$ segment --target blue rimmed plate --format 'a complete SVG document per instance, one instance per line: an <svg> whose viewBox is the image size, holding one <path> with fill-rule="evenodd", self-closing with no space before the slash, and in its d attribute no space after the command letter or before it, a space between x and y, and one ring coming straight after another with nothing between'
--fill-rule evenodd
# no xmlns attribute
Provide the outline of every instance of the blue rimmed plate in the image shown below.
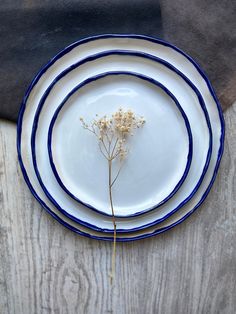
<svg viewBox="0 0 236 314"><path fill-rule="evenodd" d="M32 156L36 174L40 184L47 196L62 213L77 222L102 231L113 232L112 217L102 218L84 206L82 206L68 196L58 184L52 172L48 156L44 153L47 146L47 139L48 129L55 110L67 94L78 84L88 77L99 74L102 72L126 69L127 70L145 75L157 80L172 92L181 104L187 116L191 126L193 138L193 152L192 163L187 177L180 189L167 203L161 206L157 210L135 218L117 219L117 228L118 232L129 232L143 228L164 220L188 202L196 192L203 179L209 164L212 148L212 139L211 128L208 115L202 98L196 87L179 71L169 63L151 55L143 53L122 51L109 51L91 56L73 65L61 73L50 85L40 100L35 116L32 131L31 146L32 144Z"/></svg>
<svg viewBox="0 0 236 314"><path fill-rule="evenodd" d="M18 122L18 140L17 140L19 159L25 179L35 197L39 200L46 210L64 225L74 231L80 234L99 239L112 239L112 236L98 233L72 221L61 214L48 200L38 183L32 165L32 161L30 155L30 131L32 127L32 123L38 102L48 86L55 77L64 69L84 57L90 54L110 49L123 49L143 51L162 58L173 64L186 75L199 89L205 101L209 115L213 131L213 144L212 157L205 178L193 198L174 215L169 218L164 222L155 227L140 231L127 235L120 235L118 240L127 241L151 236L169 229L187 218L201 203L205 198L208 193L216 175L223 150L224 128L222 113L209 81L195 62L177 48L161 40L143 36L133 35L105 35L103 36L90 38L74 44L66 49L47 64L43 70L37 75L27 92L23 102Z"/></svg>
<svg viewBox="0 0 236 314"><path fill-rule="evenodd" d="M119 177L112 189L113 193L114 212L116 217L130 217L140 215L156 208L167 202L178 190L183 183L190 168L192 157L192 135L188 119L181 106L173 94L160 83L148 77L130 72L107 72L88 79L77 86L69 93L57 109L50 124L48 138L48 147L51 166L59 185L74 199L80 203L103 214L111 216L111 212L107 188L107 161L100 152L97 139L92 136L90 132L84 132L79 118L83 116L88 123L96 118L95 113L99 116L110 115L119 110L120 106L127 110L131 110L140 116L144 116L147 122L144 128L138 132L140 134L127 140L130 146L128 157L123 164L122 171L119 172ZM119 171L120 163L118 157L113 163L113 180ZM115 142L113 138L112 148Z"/></svg>

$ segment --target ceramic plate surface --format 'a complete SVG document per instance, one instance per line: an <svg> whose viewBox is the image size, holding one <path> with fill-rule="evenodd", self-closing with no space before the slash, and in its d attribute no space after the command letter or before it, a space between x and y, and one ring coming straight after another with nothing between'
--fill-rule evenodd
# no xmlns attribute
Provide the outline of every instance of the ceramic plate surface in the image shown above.
<svg viewBox="0 0 236 314"><path fill-rule="evenodd" d="M130 146L128 157L123 163L118 179L112 188L113 194L114 212L117 217L134 216L151 210L163 204L175 194L183 182L189 170L192 158L192 137L189 123L186 115L175 97L162 85L158 82L138 74L126 72L108 72L88 79L77 86L69 93L57 109L52 119L49 130L48 143L49 155L52 168L56 178L61 187L72 197L81 203L106 215L111 215L108 193L108 182L107 161L100 152L97 139L92 133L84 130L80 121L81 116L89 123L96 118L95 112L100 117L107 115L111 115L122 107L125 111L130 109L139 116L144 116L147 122L143 128L135 131L136 135L126 140ZM118 157L113 162L113 180L122 165ZM115 138L112 144L112 149L115 144Z"/></svg>
<svg viewBox="0 0 236 314"><path fill-rule="evenodd" d="M184 73L197 86L203 97L208 111L213 131L213 140L212 155L209 167L203 181L194 197L176 213L157 226L135 232L128 234L119 234L117 241L130 241L152 236L165 231L180 223L188 217L205 199L215 179L223 151L224 131L224 125L222 111L208 79L199 67L192 59L177 48L172 45L161 40L139 35L104 35L83 40L72 45L61 52L44 67L35 78L27 91L23 101L18 121L17 140L17 145L19 160L25 180L34 196L51 215L66 227L82 235L98 239L111 240L113 236L91 230L73 221L66 217L52 205L45 195L39 183L35 174L31 157L30 142L31 131L34 117L40 99L47 88L59 73L76 62L84 58L89 55L106 50L121 49L126 49L130 51L139 51L148 53L161 58L172 64Z"/></svg>
<svg viewBox="0 0 236 314"><path fill-rule="evenodd" d="M191 198L197 190L201 183L206 171L210 160L212 144L211 128L203 100L197 89L182 73L178 71L171 65L162 60L147 54L123 51L109 51L85 58L80 62L75 64L60 74L50 85L40 100L35 116L32 131L32 139L31 141L33 162L39 182L47 196L57 208L70 218L86 226L108 232L113 232L113 225L111 217L102 218L94 212L83 206L68 196L58 184L53 174L47 152L48 131L51 120L56 109L61 102L76 85L92 75L98 75L102 72L113 71L119 69L127 69L133 72L138 72L144 75L148 75L157 80L173 93L180 103L186 114L191 125L193 138L193 150L192 163L187 177L178 192L165 204L159 207L157 211L153 211L141 216L137 216L136 219L129 218L117 220L117 230L120 232L129 232L150 226L158 221L162 221L177 210Z"/></svg>

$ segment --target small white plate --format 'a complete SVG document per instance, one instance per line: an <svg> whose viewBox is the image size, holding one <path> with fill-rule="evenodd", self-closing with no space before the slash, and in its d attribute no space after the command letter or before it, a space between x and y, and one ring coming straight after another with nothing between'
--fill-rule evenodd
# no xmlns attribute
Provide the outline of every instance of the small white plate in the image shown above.
<svg viewBox="0 0 236 314"><path fill-rule="evenodd" d="M164 86L150 78L136 73L124 72L108 72L88 79L77 86L70 92L56 110L49 128L48 143L49 155L52 168L59 185L73 198L83 204L103 214L111 216L110 204L108 194L108 180L107 161L99 150L97 139L89 132L83 129L79 119L82 117L88 122L94 121L95 113L99 116L110 115L118 110L121 106L125 110L131 109L139 116L145 117L146 122L144 127L135 131L136 135L128 139L129 152L118 178L112 189L113 193L114 212L116 217L126 217L139 215L154 209L168 201L177 191L184 181L188 173L192 158L192 137L189 123L187 117L177 100ZM113 160L113 180L120 167L119 160Z"/></svg>
<svg viewBox="0 0 236 314"><path fill-rule="evenodd" d="M50 214L62 224L71 230L79 234L93 238L107 240L113 240L113 236L94 231L75 222L66 217L49 201L39 183L35 174L31 154L31 132L34 116L40 99L49 85L56 77L59 73L76 62L92 54L107 50L122 49L145 52L161 58L172 64L185 74L197 87L202 95L206 105L213 131L213 139L212 156L209 167L203 181L198 190L192 199L176 213L162 223L157 226L127 234L119 234L117 240L120 241L130 241L148 237L165 231L184 221L204 200L208 194L216 176L223 151L224 135L224 123L221 109L213 90L208 79L196 63L179 49L168 43L158 39L137 35L105 35L86 39L75 43L61 52L44 67L35 78L28 89L24 98L18 120L17 135L17 146L20 165L25 179L32 193L35 197Z"/></svg>
<svg viewBox="0 0 236 314"><path fill-rule="evenodd" d="M65 70L52 82L40 100L34 119L31 142L33 163L38 180L45 193L57 208L70 218L84 225L97 230L109 232L113 232L112 217L103 218L93 211L73 200L59 185L53 174L47 152L48 131L51 120L56 109L66 96L73 88L84 80L94 75L98 75L102 72L125 70L142 74L157 80L172 92L181 104L187 116L191 126L193 138L193 150L192 163L187 177L177 193L165 204L157 208L159 209L135 218L117 219L117 228L118 232L130 232L165 219L183 206L183 204L187 203L196 192L200 185L204 177L210 160L212 139L211 134L211 128L205 106L201 96L195 87L183 74L179 72L171 65L161 60L150 55L136 52L118 51L107 51L87 58Z"/></svg>

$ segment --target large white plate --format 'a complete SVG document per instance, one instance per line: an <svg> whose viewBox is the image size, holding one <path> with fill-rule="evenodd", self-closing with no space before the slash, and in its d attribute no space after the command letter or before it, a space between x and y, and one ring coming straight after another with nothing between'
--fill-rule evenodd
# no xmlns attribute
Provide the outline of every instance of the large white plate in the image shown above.
<svg viewBox="0 0 236 314"><path fill-rule="evenodd" d="M113 196L114 210L116 217L125 217L138 215L154 209L168 201L177 191L184 181L189 171L192 158L192 138L190 126L186 115L175 97L163 86L158 82L136 73L124 72L108 72L88 79L77 86L70 92L59 106L54 114L49 128L48 143L49 154L51 166L59 185L74 199L88 207L107 215L111 216L110 204L108 194L108 172L107 161L100 152L97 138L90 132L84 130L80 121L80 117L84 118L86 122L91 123L97 116L111 115L121 107L125 110L132 110L136 115L145 117L147 122L144 127L134 131L135 135L126 139L129 149L129 153L122 166L118 179L112 188ZM121 165L118 157L113 162L112 181L116 176ZM115 145L114 138L111 147Z"/></svg>
<svg viewBox="0 0 236 314"><path fill-rule="evenodd" d="M113 232L113 225L111 217L102 217L70 198L60 187L53 175L49 160L46 151L47 147L48 131L49 125L55 110L60 103L69 92L79 83L92 75L96 75L104 71L117 71L120 69L125 69L132 72L138 72L145 75L149 75L154 79L156 79L172 92L181 104L187 116L191 126L193 138L193 150L192 163L187 177L180 189L168 202L152 212L135 218L120 219L116 219L118 232L130 231L129 232L155 224L165 219L179 209L193 197L201 183L206 171L210 159L212 146L211 135L211 129L207 112L201 96L194 85L171 65L162 60L147 54L123 51L109 51L86 58L62 72L50 85L40 100L35 116L33 124L32 137L32 152L33 162L38 180L45 193L55 206L59 210L72 219L79 223L102 231Z"/></svg>
<svg viewBox="0 0 236 314"><path fill-rule="evenodd" d="M162 223L155 227L129 234L125 234L119 235L118 241L128 241L143 238L154 235L169 229L186 219L202 202L207 195L214 181L223 151L224 129L224 125L222 113L213 90L207 78L195 62L177 48L163 41L152 38L134 35L106 35L104 36L91 38L74 44L67 48L50 61L36 77L29 88L24 99L19 116L18 125L18 134L17 145L19 157L19 161L26 181L31 191L38 200L51 215L64 225L74 231L80 234L99 239L112 239L112 236L107 235L92 231L76 223L65 217L50 203L41 188L35 175L32 164L30 148L30 138L32 123L37 105L41 97L50 83L59 73L72 64L88 55L102 51L112 49L124 49L142 51L158 56L170 62L190 78L200 91L205 101L208 110L213 131L213 148L211 161L206 175L201 185L192 200L183 207L178 212Z"/></svg>

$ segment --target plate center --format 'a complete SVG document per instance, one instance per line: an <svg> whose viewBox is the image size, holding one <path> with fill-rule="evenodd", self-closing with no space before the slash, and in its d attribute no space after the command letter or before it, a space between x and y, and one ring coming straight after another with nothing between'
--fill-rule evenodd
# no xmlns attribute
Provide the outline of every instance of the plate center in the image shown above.
<svg viewBox="0 0 236 314"><path fill-rule="evenodd" d="M92 82L76 91L63 106L56 120L53 128L51 145L53 160L58 175L63 184L76 198L106 214L111 214L108 191L108 168L107 161L102 155L99 149L98 142L94 135L82 128L80 117L84 118L85 122L90 123L97 116L111 115L121 107L125 110L131 109L137 115L144 116L146 122L143 128L134 131L134 136L128 139L129 152L124 162L118 178L113 187L113 199L116 216L123 216L133 215L151 209L168 197L179 183L186 169L189 151L189 135L182 114L171 97L159 87L149 82L133 76L123 75L111 75ZM113 173L115 177L120 164L114 160L113 167Z"/></svg>

